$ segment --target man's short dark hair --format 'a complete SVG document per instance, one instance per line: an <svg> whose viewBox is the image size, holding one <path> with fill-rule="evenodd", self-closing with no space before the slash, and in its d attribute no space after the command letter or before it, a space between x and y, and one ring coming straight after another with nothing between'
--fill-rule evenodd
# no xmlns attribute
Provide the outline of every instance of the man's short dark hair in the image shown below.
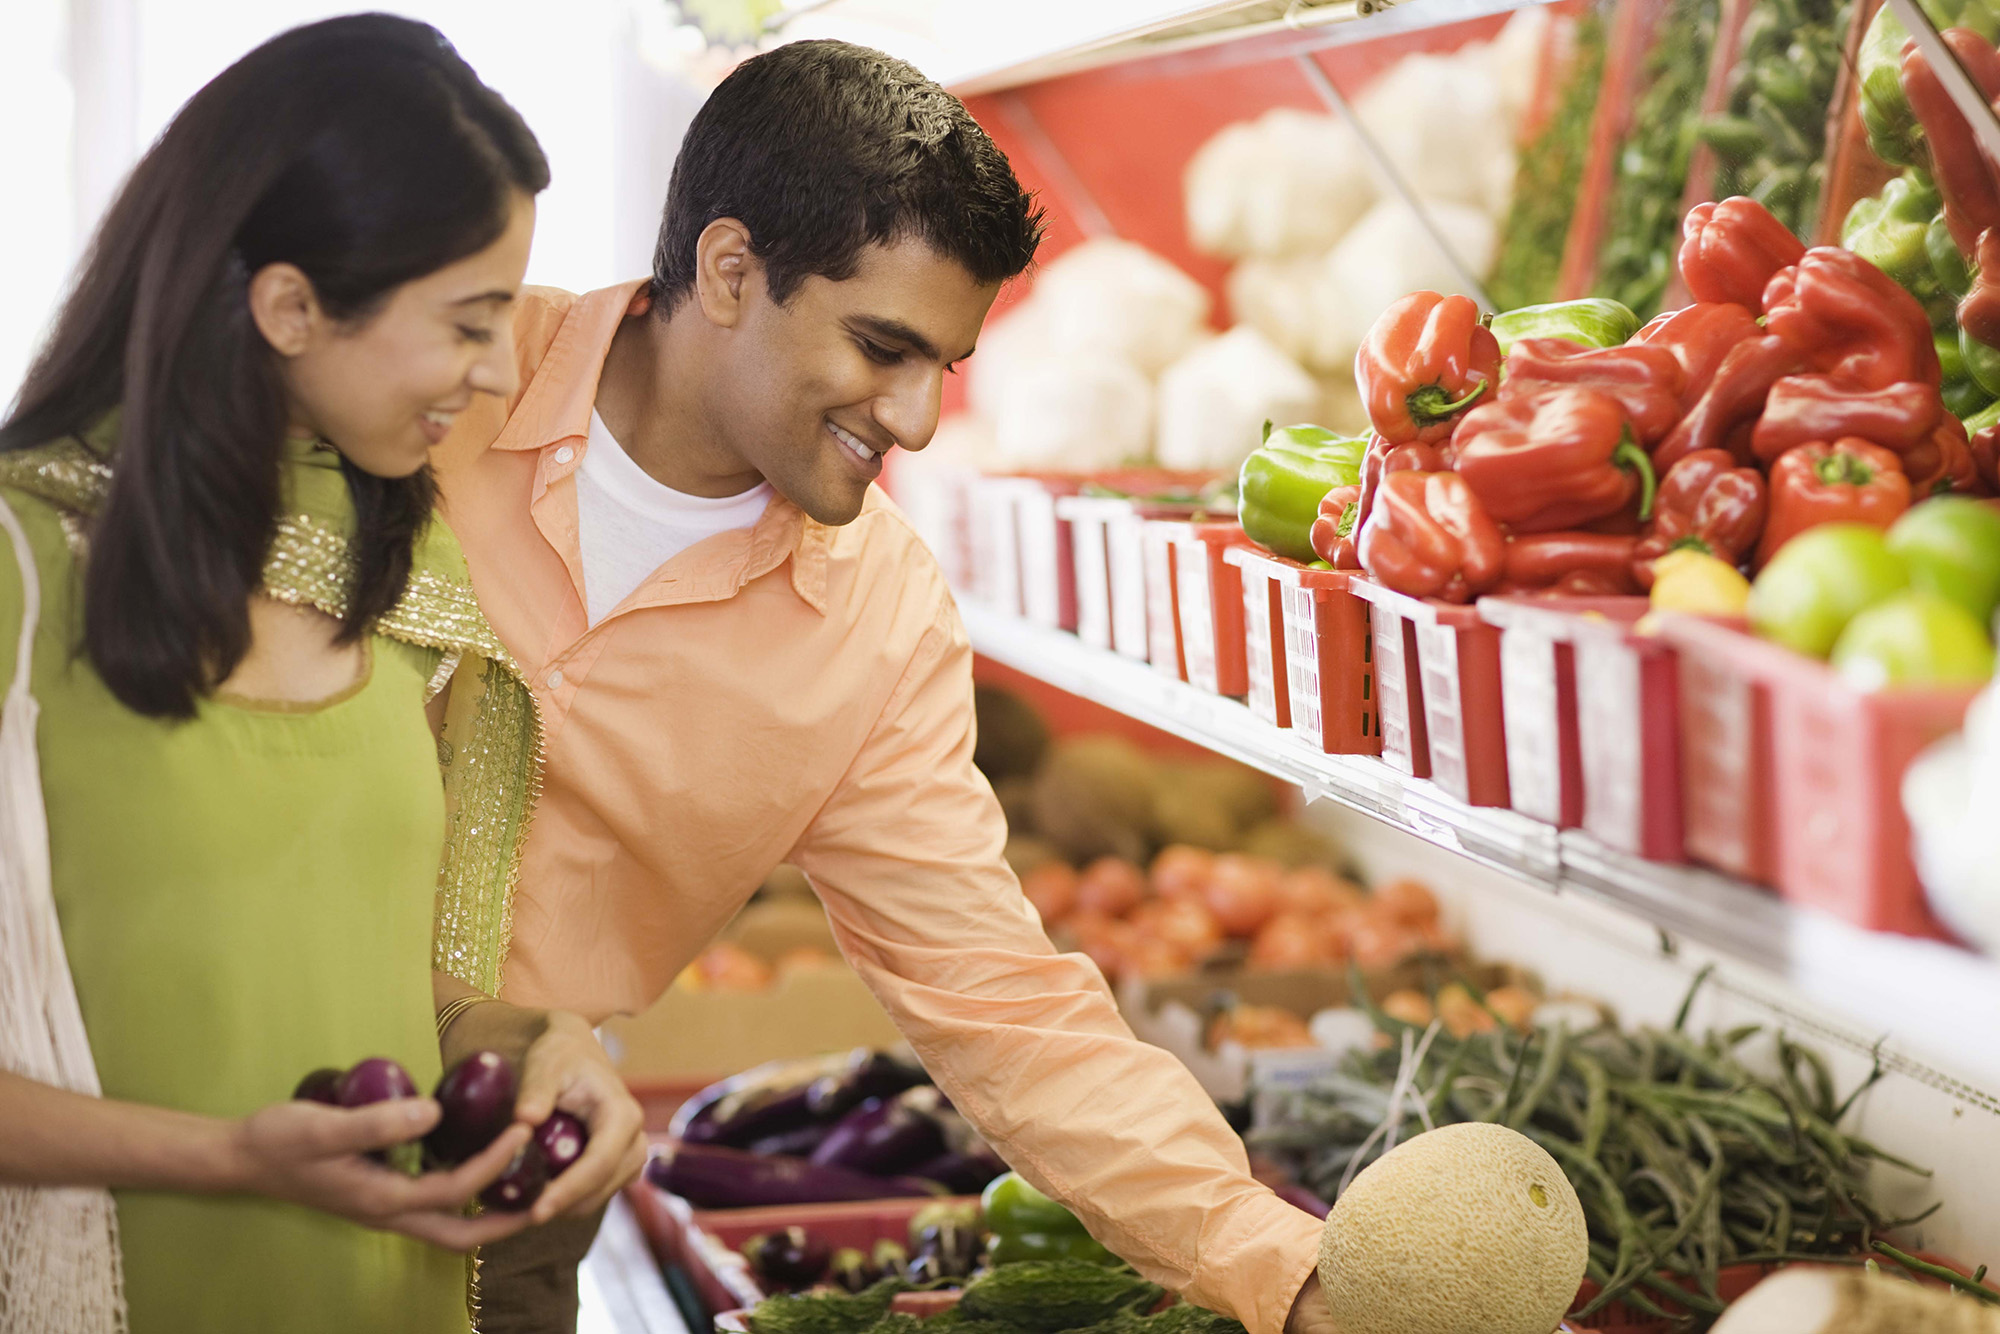
<svg viewBox="0 0 2000 1334"><path fill-rule="evenodd" d="M1017 180L1007 159L957 98L904 62L866 47L819 39L789 44L746 61L715 89L688 129L673 172L654 260L652 292L659 310L669 311L695 286L697 238L717 218L733 217L746 225L774 300L785 303L809 275L841 281L853 276L864 248L914 237L961 265L981 283L1001 282L1026 270L1039 244L1044 216Z"/></svg>

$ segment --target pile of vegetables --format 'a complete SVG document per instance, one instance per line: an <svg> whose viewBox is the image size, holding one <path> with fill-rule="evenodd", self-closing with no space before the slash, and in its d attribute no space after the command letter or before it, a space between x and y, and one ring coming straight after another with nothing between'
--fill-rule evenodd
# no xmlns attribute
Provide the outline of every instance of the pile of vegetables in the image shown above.
<svg viewBox="0 0 2000 1334"><path fill-rule="evenodd" d="M443 1074L432 1095L441 1108L438 1122L422 1139L372 1155L385 1165L406 1173L457 1166L483 1151L513 1123L517 1082L512 1068L500 1054L484 1050L473 1052ZM559 1109L536 1127L527 1142L479 1198L488 1209L516 1213L532 1207L549 1181L568 1169L581 1157L590 1137L581 1121ZM417 1096L417 1087L406 1069L394 1059L377 1057L362 1060L344 1071L325 1066L301 1078L292 1095L296 1099L349 1108Z"/></svg>
<svg viewBox="0 0 2000 1334"><path fill-rule="evenodd" d="M1440 927L1436 898L1419 882L1402 880L1382 885L1373 895L1321 865L1288 869L1272 859L1178 845L1163 849L1147 871L1117 858L1098 858L1079 873L1060 861L1045 863L1023 876L1023 888L1057 938L1089 955L1111 978L1180 976L1210 962L1236 961L1255 969L1295 969L1336 965L1353 958L1372 974L1423 954L1455 954L1458 943Z"/></svg>
<svg viewBox="0 0 2000 1334"><path fill-rule="evenodd" d="M865 1048L832 1057L771 1063L711 1086L682 1106L670 1128L678 1143L648 1164L648 1180L702 1208L727 1208L976 1193L1007 1169L917 1066Z"/></svg>
<svg viewBox="0 0 2000 1334"><path fill-rule="evenodd" d="M1920 1220L1888 1218L1872 1201L1866 1177L1876 1163L1923 1173L1840 1128L1861 1089L1840 1096L1825 1061L1810 1048L1775 1034L1772 1074L1750 1064L1745 1048L1764 1031L1754 1026L1696 1037L1685 1025L1692 992L1671 1027L1624 1031L1608 1022L1578 1033L1561 1026L1520 1033L1504 1025L1464 1038L1372 1011L1389 1048L1350 1053L1338 1072L1293 1095L1277 1123L1250 1136L1252 1146L1285 1162L1308 1188L1335 1201L1357 1174L1394 1144L1437 1124L1489 1122L1520 1130L1554 1157L1580 1198L1590 1233L1588 1274L1599 1290L1574 1316L1581 1322L1615 1302L1656 1317L1669 1300L1707 1322L1723 1310L1717 1276L1725 1265L1856 1255L1880 1235Z"/></svg>
<svg viewBox="0 0 2000 1334"><path fill-rule="evenodd" d="M1719 5L1716 0L1676 0L1659 23L1644 65L1643 88L1630 115L1631 132L1620 154L1596 271L1595 290L1646 316L1658 311L1671 275L1674 237L1700 122L1700 105L1715 37Z"/></svg>
<svg viewBox="0 0 2000 1334"><path fill-rule="evenodd" d="M1487 283L1490 297L1503 309L1549 302L1555 295L1562 259L1580 187L1605 59L1605 26L1602 16L1593 9L1578 21L1574 50L1552 115L1521 151L1513 196L1502 230L1498 255Z"/></svg>
<svg viewBox="0 0 2000 1334"><path fill-rule="evenodd" d="M1464 603L1490 591L1633 594L1673 574L1655 604L1714 613L1716 575L1737 582L1807 530L1849 519L1887 528L1916 496L1990 496L2000 481L2000 429L1974 440L1941 401L1941 369L1928 317L1914 297L1868 260L1840 247L1807 248L1761 203L1740 196L1689 211L1677 263L1695 303L1630 332L1636 317L1604 299L1508 312L1487 325L1469 300L1426 292L1411 294L1378 319L1355 363L1374 428L1358 486L1330 488L1311 537L1317 555L1335 567L1365 569L1379 584L1410 595ZM1689 593L1693 560L1706 557L1706 597Z"/></svg>
<svg viewBox="0 0 2000 1334"><path fill-rule="evenodd" d="M1700 138L1718 154L1718 169L1712 193L1720 199L1741 194L1764 204L1799 237L1809 237L1815 225L1823 186L1826 123L1850 22L1849 3L1832 0L1758 0L1741 30L1725 109L1700 123Z"/></svg>
<svg viewBox="0 0 2000 1334"><path fill-rule="evenodd" d="M770 1298L750 1312L749 1328L755 1334L956 1334L1243 1334L1242 1324L1184 1302L1151 1314L1165 1296L1163 1290L1123 1268L1109 1268L1089 1261L1056 1259L999 1266L967 1283L959 1303L946 1313L923 1320L893 1311L896 1296L915 1288L905 1280L887 1279L859 1293L829 1292Z"/></svg>

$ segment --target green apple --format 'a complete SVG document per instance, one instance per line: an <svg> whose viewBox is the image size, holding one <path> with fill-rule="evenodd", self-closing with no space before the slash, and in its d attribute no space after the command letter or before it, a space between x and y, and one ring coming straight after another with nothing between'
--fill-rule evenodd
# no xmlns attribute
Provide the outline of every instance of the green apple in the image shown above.
<svg viewBox="0 0 2000 1334"><path fill-rule="evenodd" d="M1859 613L1849 623L1833 650L1832 663L1846 678L1863 689L1986 682L1993 675L1996 652L1983 624L1958 602L1934 592L1912 589L1897 594Z"/></svg>
<svg viewBox="0 0 2000 1334"><path fill-rule="evenodd" d="M1982 625L1990 625L1996 608L2000 606L2000 507L1970 497L1946 496L1926 501L1905 512L1888 531L1887 547L1905 561L1913 588L1940 594L1962 605Z"/></svg>
<svg viewBox="0 0 2000 1334"><path fill-rule="evenodd" d="M1817 526L1790 540L1775 554L1753 583L1746 613L1757 634L1814 657L1825 658L1851 619L1868 607L1907 587L1910 578L1902 560L1889 549L1883 531L1863 523L1839 523Z"/></svg>

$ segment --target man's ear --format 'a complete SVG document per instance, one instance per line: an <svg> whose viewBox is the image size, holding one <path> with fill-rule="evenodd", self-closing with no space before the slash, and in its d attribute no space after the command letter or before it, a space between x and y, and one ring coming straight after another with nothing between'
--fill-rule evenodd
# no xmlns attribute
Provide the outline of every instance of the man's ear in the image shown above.
<svg viewBox="0 0 2000 1334"><path fill-rule="evenodd" d="M704 228L697 241L695 282L697 298L705 317L716 326L734 328L742 318L746 304L747 280L760 263L751 250L749 229L737 219L724 217L714 220Z"/></svg>
<svg viewBox="0 0 2000 1334"><path fill-rule="evenodd" d="M247 294L253 321L266 341L279 355L289 358L303 354L309 346L315 329L323 315L312 283L302 270L289 263L278 262L266 265L252 276Z"/></svg>

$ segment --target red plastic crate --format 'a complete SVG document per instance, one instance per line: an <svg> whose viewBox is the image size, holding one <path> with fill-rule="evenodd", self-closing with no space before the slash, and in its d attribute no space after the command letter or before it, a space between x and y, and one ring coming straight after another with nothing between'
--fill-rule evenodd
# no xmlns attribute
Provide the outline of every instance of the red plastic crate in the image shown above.
<svg viewBox="0 0 2000 1334"><path fill-rule="evenodd" d="M1244 612L1239 571L1224 559L1228 549L1251 544L1237 522L1154 520L1147 524L1149 544L1162 539L1171 546L1171 589L1179 641L1182 678L1200 688L1225 696L1242 697L1247 691L1244 633Z"/></svg>
<svg viewBox="0 0 2000 1334"><path fill-rule="evenodd" d="M1059 498L1077 494L1090 479L1082 475L1035 474L1022 477L1023 485L1015 491L1022 611L1027 620L1053 629L1076 630L1078 626L1077 570L1073 550L1073 526L1058 508Z"/></svg>
<svg viewBox="0 0 2000 1334"><path fill-rule="evenodd" d="M1474 806L1506 806L1509 799L1506 742L1500 669L1500 629L1484 620L1476 609L1406 596L1360 576L1350 580L1351 591L1373 604L1372 621L1381 703L1384 758L1418 777L1429 776L1454 797ZM1421 771L1417 759L1419 738L1426 758Z"/></svg>
<svg viewBox="0 0 2000 1334"><path fill-rule="evenodd" d="M1246 704L1260 718L1278 728L1290 729L1293 719L1286 656L1286 634L1283 613L1284 590L1276 575L1285 561L1254 546L1228 549L1224 558L1238 569L1242 587L1245 632Z"/></svg>
<svg viewBox="0 0 2000 1334"><path fill-rule="evenodd" d="M1147 660L1162 674L1181 680L1187 679L1176 587L1177 549L1166 526L1156 521L1141 521L1138 526L1143 561L1146 619Z"/></svg>
<svg viewBox="0 0 2000 1334"><path fill-rule="evenodd" d="M1018 498L1024 483L1017 477L984 475L971 480L965 489L971 527L969 590L975 599L1010 615L1022 614Z"/></svg>
<svg viewBox="0 0 2000 1334"><path fill-rule="evenodd" d="M1683 857L1677 660L1670 646L1631 631L1650 606L1645 598L1496 597L1481 600L1481 614L1504 629L1501 651L1511 803L1516 810L1564 827L1583 827L1611 847L1653 860L1678 861Z"/></svg>
<svg viewBox="0 0 2000 1334"><path fill-rule="evenodd" d="M1767 679L1741 650L1745 635L1723 624L1692 617L1670 616L1662 619L1662 636L1678 650L1683 806L1686 854L1691 858L1746 880L1770 886L1776 879L1775 764Z"/></svg>
<svg viewBox="0 0 2000 1334"><path fill-rule="evenodd" d="M1196 492L1215 478L1215 473L1146 469L1093 474L1076 479L1081 485L1056 497L1053 506L1057 522L1067 526L1075 602L1074 628L1079 637L1095 648L1110 649L1143 661L1148 657L1144 571L1140 524L1144 517L1185 518L1195 513L1191 505L1133 499L1128 495L1114 496L1077 494L1089 483L1140 495L1178 488Z"/></svg>
<svg viewBox="0 0 2000 1334"><path fill-rule="evenodd" d="M1237 548L1227 558L1243 572L1246 634L1252 660L1252 697L1256 692L1256 658L1260 644L1269 644L1273 682L1285 695L1291 727L1327 754L1382 754L1382 727L1376 694L1374 642L1368 633L1368 606L1347 587L1354 577L1343 570L1315 570L1256 548ZM1277 619L1265 630L1255 629L1260 611Z"/></svg>
<svg viewBox="0 0 2000 1334"><path fill-rule="evenodd" d="M1757 638L1729 624L1676 617L1667 621L1667 633L1682 650L1685 706L1689 662L1699 657L1696 684L1717 685L1734 695L1760 697L1769 750L1741 767L1769 774L1772 797L1768 810L1773 879L1784 898L1814 906L1865 928L1947 939L1951 936L1930 912L1912 861L1899 791L1905 771L1918 752L1959 727L1979 687L1861 691L1827 665ZM1683 707L1687 755L1722 753L1720 739L1704 734L1728 709L1690 715ZM1690 846L1696 802L1690 791Z"/></svg>
<svg viewBox="0 0 2000 1334"><path fill-rule="evenodd" d="M1114 498L1066 495L1053 501L1057 517L1069 525L1076 613L1075 633L1089 646L1108 651L1114 648L1113 592L1108 527L1113 517L1130 513L1131 502ZM1143 649L1143 576L1142 572L1138 601L1140 626L1137 639Z"/></svg>

